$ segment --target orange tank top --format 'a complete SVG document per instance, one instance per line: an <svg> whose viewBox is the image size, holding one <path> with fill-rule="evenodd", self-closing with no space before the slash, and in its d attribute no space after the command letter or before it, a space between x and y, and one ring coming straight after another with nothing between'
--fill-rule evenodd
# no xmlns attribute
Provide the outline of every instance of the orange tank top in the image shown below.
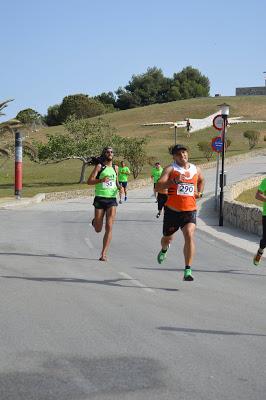
<svg viewBox="0 0 266 400"><path fill-rule="evenodd" d="M165 205L169 207L178 211L193 211L197 209L195 195L196 190L197 192L197 182L198 178L197 169L194 164L190 164L188 169L183 168L175 163L172 164L173 169L170 175L170 180L174 180L176 183L171 185L168 189L168 197L167 201Z"/></svg>

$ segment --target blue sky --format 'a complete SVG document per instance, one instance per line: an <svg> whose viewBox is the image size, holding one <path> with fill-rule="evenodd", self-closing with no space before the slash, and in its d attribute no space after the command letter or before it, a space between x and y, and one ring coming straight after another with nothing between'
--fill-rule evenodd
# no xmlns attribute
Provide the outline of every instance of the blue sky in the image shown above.
<svg viewBox="0 0 266 400"><path fill-rule="evenodd" d="M30 107L45 115L48 107L61 102L64 96L76 93L86 93L93 96L105 91L114 91L120 86L125 86L133 75L145 72L148 67L156 66L162 69L165 76L171 77L174 72L179 72L186 66L191 65L210 78L211 86L211 94L234 95L236 86L264 86L263 73L266 69L266 26L265 22L266 2L262 0L256 0L245 2L238 0L225 0L218 2L207 0L192 0L188 1L174 0L148 1L104 0L8 0L1 3L1 49L0 100L15 99L6 110L6 117L13 117L21 110Z"/></svg>

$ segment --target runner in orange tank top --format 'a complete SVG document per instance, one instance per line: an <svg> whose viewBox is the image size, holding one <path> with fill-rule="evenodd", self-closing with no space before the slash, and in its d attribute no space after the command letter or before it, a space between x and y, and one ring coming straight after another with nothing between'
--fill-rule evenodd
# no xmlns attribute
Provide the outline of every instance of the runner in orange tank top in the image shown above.
<svg viewBox="0 0 266 400"><path fill-rule="evenodd" d="M193 257L195 252L194 235L196 224L196 199L203 197L204 179L200 168L188 162L188 151L186 147L178 144L172 148L171 153L175 162L165 168L156 186L156 190L168 189L168 198L165 207L163 227L163 236L161 240L162 248L157 257L159 265L164 261L168 249L176 231L181 228L185 240L184 247L184 257L185 261L184 280L189 281L194 281L191 268Z"/></svg>

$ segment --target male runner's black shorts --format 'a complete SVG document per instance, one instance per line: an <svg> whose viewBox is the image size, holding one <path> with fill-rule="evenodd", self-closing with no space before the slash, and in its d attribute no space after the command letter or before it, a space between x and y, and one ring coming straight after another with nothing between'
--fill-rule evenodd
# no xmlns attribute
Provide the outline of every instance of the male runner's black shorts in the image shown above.
<svg viewBox="0 0 266 400"><path fill-rule="evenodd" d="M263 249L266 247L266 216L263 216L262 219L263 234L261 239L260 242L260 248Z"/></svg>
<svg viewBox="0 0 266 400"><path fill-rule="evenodd" d="M94 200L93 204L96 209L101 209L106 210L111 207L118 206L116 198L110 198L98 196L97 195L94 199Z"/></svg>
<svg viewBox="0 0 266 400"><path fill-rule="evenodd" d="M179 228L183 228L187 223L192 223L196 224L196 211L172 211L174 210L167 208L169 207L165 207L164 213L163 230L163 235L165 236L169 236L176 232Z"/></svg>
<svg viewBox="0 0 266 400"><path fill-rule="evenodd" d="M124 188L126 188L128 183L129 182L119 182L119 185L123 187Z"/></svg>
<svg viewBox="0 0 266 400"><path fill-rule="evenodd" d="M167 200L168 196L167 194L159 193L158 193L157 197L158 207L158 211L161 211L164 206L164 205Z"/></svg>

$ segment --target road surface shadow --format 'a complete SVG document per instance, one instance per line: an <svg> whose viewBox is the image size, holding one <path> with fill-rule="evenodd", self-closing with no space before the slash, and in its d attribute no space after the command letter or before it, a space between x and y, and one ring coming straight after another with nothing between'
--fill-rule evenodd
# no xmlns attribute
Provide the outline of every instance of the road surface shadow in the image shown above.
<svg viewBox="0 0 266 400"><path fill-rule="evenodd" d="M266 275L265 274L253 273L243 272L243 270L230 269L226 270L227 269L219 270L207 270L199 269L195 267L194 269L193 267L193 272L197 273L198 272L209 273L228 274L242 275L253 276L266 277ZM184 268L168 268L150 267L133 267L136 269L159 271L167 271L180 272L184 271Z"/></svg>
<svg viewBox="0 0 266 400"><path fill-rule="evenodd" d="M110 279L100 280L90 280L78 278L66 278L62 277L58 278L54 277L36 277L14 276L2 275L0 278L11 279L17 279L33 281L38 282L47 282L70 283L81 283L94 284L124 288L143 289L148 289L161 290L171 292L176 292L180 290L173 288L166 288L147 286L137 286L133 284L131 285L126 285L120 282L126 281L130 282L131 281L135 281L135 279L123 278Z"/></svg>
<svg viewBox="0 0 266 400"><path fill-rule="evenodd" d="M9 370L1 371L0 376L0 395L2 400L28 400L32 399L37 400L85 400L95 398L124 398L139 396L144 399L146 392L147 398L151 398L147 393L153 390L165 389L164 376L165 367L159 360L146 357L128 356L110 356L93 358L88 358L69 355L58 355L36 352L23 354L26 360L30 359L30 365L34 365L35 369L29 370L23 363L23 358L19 360L20 364L16 369L18 361L14 360L14 370Z"/></svg>
<svg viewBox="0 0 266 400"><path fill-rule="evenodd" d="M196 329L188 328L170 327L167 326L163 327L158 327L157 329L159 330L175 332L193 333L198 334L205 334L220 335L245 336L266 337L266 334L248 333L244 332L228 331L216 330L212 330Z"/></svg>
<svg viewBox="0 0 266 400"><path fill-rule="evenodd" d="M94 258L76 257L65 256L54 254L36 254L28 253L10 252L0 252L0 256L3 255L25 256L28 257L34 257L53 258L65 259L74 260L86 260L97 261L98 259L99 258Z"/></svg>

